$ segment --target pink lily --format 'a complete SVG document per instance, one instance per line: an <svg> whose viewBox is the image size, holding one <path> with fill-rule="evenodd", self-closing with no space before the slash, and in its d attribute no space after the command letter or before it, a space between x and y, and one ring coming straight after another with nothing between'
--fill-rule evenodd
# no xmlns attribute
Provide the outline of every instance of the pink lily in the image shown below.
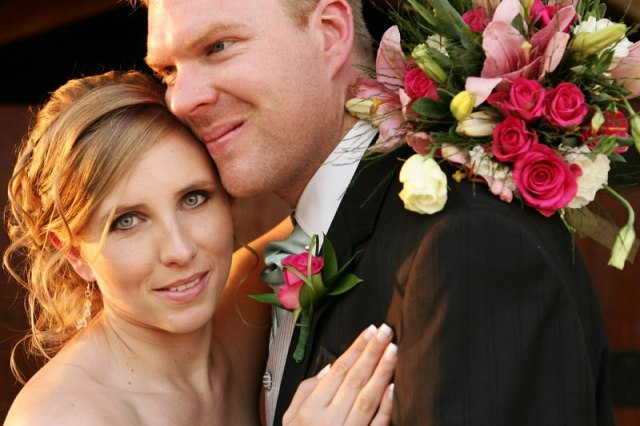
<svg viewBox="0 0 640 426"><path fill-rule="evenodd" d="M576 15L575 7L571 5L560 8L550 23L546 27L532 35L529 41L510 23L520 13L521 5L519 0L503 0L496 9L492 22L488 24L483 34L483 47L486 58L480 78L475 78L471 83L467 82L466 90L474 92L478 97L476 101L478 104L483 102L491 91L496 87L500 90L506 90L513 81L519 77L540 80L546 73L551 72L557 67L566 49L570 35L558 29L564 28L572 22Z"/></svg>
<svg viewBox="0 0 640 426"><path fill-rule="evenodd" d="M617 66L610 71L611 74L617 82L623 85L628 90L632 93L626 97L630 99L639 96L640 96L640 42L635 42L629 50L629 55L621 59Z"/></svg>
<svg viewBox="0 0 640 426"><path fill-rule="evenodd" d="M403 115L403 104L401 97L404 93L403 87L404 83L405 57L400 44L400 33L397 26L392 26L383 35L378 52L376 62L376 80L366 77L358 79L352 89L353 95L359 98L374 100L378 104L372 123L379 128L380 137L372 149L381 152L386 152L404 141L403 132L399 132L405 119Z"/></svg>

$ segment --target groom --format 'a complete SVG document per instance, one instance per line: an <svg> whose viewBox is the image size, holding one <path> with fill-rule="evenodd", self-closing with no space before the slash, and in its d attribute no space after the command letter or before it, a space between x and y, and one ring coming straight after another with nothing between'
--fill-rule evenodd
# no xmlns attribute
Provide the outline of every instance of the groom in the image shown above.
<svg viewBox="0 0 640 426"><path fill-rule="evenodd" d="M149 0L148 64L165 80L170 109L194 130L216 162L225 188L236 198L274 191L294 209L296 221L308 235L326 233L335 246L340 264L362 249L353 272L365 281L350 291L324 304L314 314L306 357L298 364L291 357L298 333L294 330L283 374L270 370L271 382L265 394L278 402L274 414L267 406L267 417L279 423L298 383L340 354L369 323L392 325L398 342L398 364L395 378L394 423L406 425L612 425L609 391L608 347L597 301L585 267L558 215L549 219L516 203L503 203L479 185L450 182L449 200L444 211L427 217L406 211L398 197L400 159L411 155L405 151L376 160L358 161L377 133L368 124L358 121L343 111L350 89L364 66L371 66L373 53L361 12L360 0Z"/></svg>

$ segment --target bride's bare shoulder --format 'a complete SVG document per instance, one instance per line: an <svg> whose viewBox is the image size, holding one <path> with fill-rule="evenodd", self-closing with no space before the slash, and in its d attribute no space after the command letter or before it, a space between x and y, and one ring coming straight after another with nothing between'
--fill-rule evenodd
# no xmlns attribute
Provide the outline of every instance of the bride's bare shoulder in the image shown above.
<svg viewBox="0 0 640 426"><path fill-rule="evenodd" d="M83 420L92 425L130 424L136 417L135 411L99 381L88 371L79 365L67 364L59 362L50 362L37 373L27 382L14 401L10 409L4 424L8 426L31 425L59 425L82 424Z"/></svg>

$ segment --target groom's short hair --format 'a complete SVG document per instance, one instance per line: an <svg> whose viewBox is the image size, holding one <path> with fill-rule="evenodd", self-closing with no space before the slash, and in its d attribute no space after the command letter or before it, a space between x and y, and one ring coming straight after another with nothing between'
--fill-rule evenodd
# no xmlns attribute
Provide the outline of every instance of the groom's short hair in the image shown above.
<svg viewBox="0 0 640 426"><path fill-rule="evenodd" d="M364 20L362 10L362 0L347 0L351 7L353 16L355 36L355 50L365 58L371 57L373 50L372 43L372 39ZM287 9L294 22L304 28L308 23L308 19L310 14L318 4L318 0L280 0ZM129 0L129 3L134 7L140 4L148 8L149 0Z"/></svg>

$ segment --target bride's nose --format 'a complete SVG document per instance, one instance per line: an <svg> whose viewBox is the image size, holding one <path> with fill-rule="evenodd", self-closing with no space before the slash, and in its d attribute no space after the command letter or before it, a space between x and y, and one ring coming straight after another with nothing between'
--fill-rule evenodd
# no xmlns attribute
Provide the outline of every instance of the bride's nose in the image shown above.
<svg viewBox="0 0 640 426"><path fill-rule="evenodd" d="M173 264L182 265L186 264L194 258L197 252L197 247L191 235L182 223L178 221L173 221L167 224L162 232L162 238L160 238L160 258L163 264L169 265Z"/></svg>

